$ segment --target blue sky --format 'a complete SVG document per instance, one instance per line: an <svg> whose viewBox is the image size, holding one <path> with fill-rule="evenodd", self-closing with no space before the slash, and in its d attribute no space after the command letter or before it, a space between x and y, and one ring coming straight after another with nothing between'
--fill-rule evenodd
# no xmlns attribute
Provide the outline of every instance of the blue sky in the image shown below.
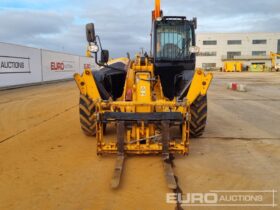
<svg viewBox="0 0 280 210"><path fill-rule="evenodd" d="M96 0L0 0L0 41L25 45L53 50L63 51L80 55L84 54L86 45L84 25L88 22L95 22L97 32L101 37L104 48L109 49L112 56L115 57L125 55L127 51L133 54L138 51L143 47L149 51L149 37L151 21L151 11L154 5L154 0L123 0L121 1L109 0L104 1ZM165 15L183 15L189 18L196 16L198 19L198 33L205 32L280 32L280 0L274 0L267 1L261 0L194 0L162 0L162 8Z"/></svg>

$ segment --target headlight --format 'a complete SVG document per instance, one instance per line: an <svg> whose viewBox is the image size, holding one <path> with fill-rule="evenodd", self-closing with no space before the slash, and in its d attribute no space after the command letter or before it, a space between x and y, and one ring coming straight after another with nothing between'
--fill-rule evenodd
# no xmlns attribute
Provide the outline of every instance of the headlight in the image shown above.
<svg viewBox="0 0 280 210"><path fill-rule="evenodd" d="M95 43L91 43L89 47L88 45L88 50L93 53L97 53L99 50L98 44L97 46Z"/></svg>
<svg viewBox="0 0 280 210"><path fill-rule="evenodd" d="M196 46L192 46L189 48L189 52L192 53L199 53L200 52L200 48Z"/></svg>
<svg viewBox="0 0 280 210"><path fill-rule="evenodd" d="M162 17L157 17L156 21L160 22L161 20L162 22Z"/></svg>

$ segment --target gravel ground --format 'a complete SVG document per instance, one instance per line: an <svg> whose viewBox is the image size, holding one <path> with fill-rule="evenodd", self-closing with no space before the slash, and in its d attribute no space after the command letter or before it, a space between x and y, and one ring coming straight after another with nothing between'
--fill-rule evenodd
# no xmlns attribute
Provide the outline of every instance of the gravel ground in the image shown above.
<svg viewBox="0 0 280 210"><path fill-rule="evenodd" d="M166 210L175 209L175 204L166 204L166 193L171 193L166 186L160 157L127 157L121 188L117 190L110 190L110 182L116 157L97 157L95 139L84 136L79 127L78 102L79 93L73 81L61 83L30 87L12 90L0 91L0 209L49 209L82 210L86 209L99 210ZM207 130L202 138L191 140L191 154L186 157L177 156L174 161L175 166L174 170L179 180L180 187L184 193L193 193L208 192L212 190L280 190L280 73L214 73L215 78L209 92L209 109ZM229 82L237 82L247 85L249 91L244 93L227 90L225 85ZM217 209L217 207L184 207L184 209ZM246 207L245 209L270 209L272 207ZM275 196L276 203L280 201L278 192ZM223 207L219 209L233 209L232 207ZM110 133L107 138L115 138ZM245 207L233 207L238 210Z"/></svg>

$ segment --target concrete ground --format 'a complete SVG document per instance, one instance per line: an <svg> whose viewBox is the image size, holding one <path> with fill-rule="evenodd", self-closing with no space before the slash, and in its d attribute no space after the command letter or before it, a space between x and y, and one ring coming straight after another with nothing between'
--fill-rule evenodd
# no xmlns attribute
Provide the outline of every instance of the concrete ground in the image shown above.
<svg viewBox="0 0 280 210"><path fill-rule="evenodd" d="M0 209L41 209L82 210L86 209L99 210L164 210L175 209L175 204L166 204L166 193L170 193L166 185L160 157L130 157L126 160L124 173L121 188L117 190L110 190L110 182L116 157L97 157L95 139L84 136L80 129L78 110L78 98L79 94L74 82L61 83L10 90L0 91ZM212 190L280 190L280 73L215 73L215 78L208 95L209 101L209 109L207 130L202 138L191 140L191 154L187 157L176 157L174 170L179 179L179 185L184 193L193 193L208 192ZM226 83L235 81L246 84L249 92L244 93L231 91L226 89ZM271 207L222 207L219 209L271 209ZM218 209L215 207L184 207L184 209ZM279 192L275 194L276 203L280 203Z"/></svg>

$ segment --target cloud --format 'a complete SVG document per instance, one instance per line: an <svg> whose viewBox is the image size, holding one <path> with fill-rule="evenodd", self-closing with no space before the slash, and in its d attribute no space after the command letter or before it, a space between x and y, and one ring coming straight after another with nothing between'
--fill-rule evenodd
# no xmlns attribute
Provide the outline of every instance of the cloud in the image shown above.
<svg viewBox="0 0 280 210"><path fill-rule="evenodd" d="M83 26L78 26L73 24L74 20L74 17L68 14L58 13L51 11L21 10L23 9L6 9L1 11L0 16L0 40L3 42L14 43L26 45L34 47L55 50L64 51L81 54L82 44L78 44L78 39L82 39L84 34Z"/></svg>
<svg viewBox="0 0 280 210"><path fill-rule="evenodd" d="M5 9L0 10L0 40L4 42L10 42L54 50L64 51L77 54L84 54L86 45L85 34L85 24L88 22L94 22L96 27L96 32L101 36L103 47L110 50L111 55L115 57L124 55L128 52L135 53L142 47L149 51L149 45L151 25L151 11L154 5L154 0L123 0L117 3L113 0L102 1L98 0L76 0L66 1L44 0L40 1L32 0L16 0L14 1L2 0L0 6ZM165 15L181 15L189 18L198 17L198 33L205 32L280 32L278 25L280 21L280 4L279 0L272 0L264 2L263 0L246 1L242 0L177 0L162 0L162 6Z"/></svg>
<svg viewBox="0 0 280 210"><path fill-rule="evenodd" d="M25 10L5 10L0 13L0 22L1 28L0 33L1 39L25 39L30 37L33 38L40 35L57 34L61 33L64 27L69 25L67 19L71 18L63 15L52 12L33 11Z"/></svg>

